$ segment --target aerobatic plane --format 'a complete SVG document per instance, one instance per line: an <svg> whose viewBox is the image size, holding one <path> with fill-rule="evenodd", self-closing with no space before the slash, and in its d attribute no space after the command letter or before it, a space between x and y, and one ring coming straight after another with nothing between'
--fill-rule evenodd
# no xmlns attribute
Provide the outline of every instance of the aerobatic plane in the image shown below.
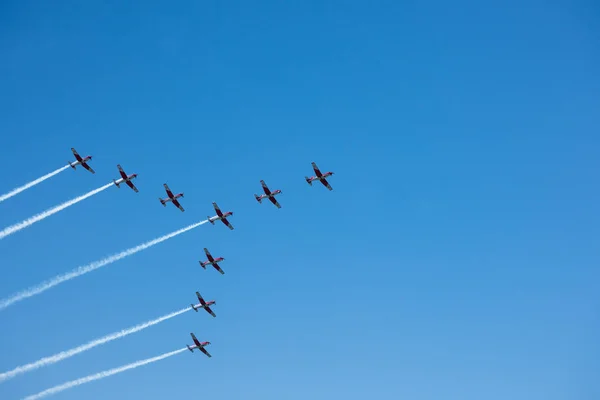
<svg viewBox="0 0 600 400"><path fill-rule="evenodd" d="M232 230L234 229L232 225L229 222L226 217L234 215L233 214L233 212L229 211L225 213L222 212L216 203L217 202L212 202L213 206L217 214L216 216L211 217L207 217L209 222L214 225L214 221L220 220L228 227Z"/></svg>
<svg viewBox="0 0 600 400"><path fill-rule="evenodd" d="M218 263L225 260L223 257L219 257L215 259L211 254L207 248L203 248L207 258L207 261L201 262L203 261L199 261L201 267L205 269L208 264L212 265L216 270L222 274L224 274L224 272L218 265Z"/></svg>
<svg viewBox="0 0 600 400"><path fill-rule="evenodd" d="M265 194L260 196L256 194L254 194L255 198L260 204L264 198L268 198L277 208L281 208L281 206L275 198L274 196L275 196L281 193L281 190L276 190L272 192L270 190L264 181L265 180L261 180L260 182L262 186L263 190Z"/></svg>
<svg viewBox="0 0 600 400"><path fill-rule="evenodd" d="M203 353L209 357L212 357L207 351L204 347L211 344L211 343L207 341L203 342L200 342L193 333L190 333L192 339L195 344L192 346L186 345L188 349L189 350L193 353L193 349L198 349L203 352Z"/></svg>
<svg viewBox="0 0 600 400"><path fill-rule="evenodd" d="M208 313L214 317L216 317L215 313L214 313L210 307L212 305L216 304L216 301L213 300L206 302L197 290L196 295L200 303L196 305L192 304L191 305L192 309L198 312L198 308L204 308Z"/></svg>
<svg viewBox="0 0 600 400"><path fill-rule="evenodd" d="M92 156L89 155L83 158L82 158L74 148L71 148L72 152L76 159L76 161L72 163L70 161L69 164L75 171L77 165L80 165L89 171L93 174L95 174L95 172L86 162L92 160Z"/></svg>
<svg viewBox="0 0 600 400"><path fill-rule="evenodd" d="M163 184L163 185L166 192L168 196L169 197L165 199L159 198L159 199L162 205L166 207L166 203L168 202L172 202L177 208L183 212L184 208L182 207L177 199L181 197L182 198L184 197L184 193L179 193L174 195L166 183Z"/></svg>
<svg viewBox="0 0 600 400"><path fill-rule="evenodd" d="M305 181L306 180L308 184L312 186L312 182L316 180L318 180L331 191L333 189L325 178L326 178L334 174L334 172L327 172L323 174L319 169L316 164L315 162L311 162L312 166L314 170L316 176L309 177L305 177Z"/></svg>
<svg viewBox="0 0 600 400"><path fill-rule="evenodd" d="M114 184L119 188L121 183L125 183L137 193L139 191L131 181L133 179L137 177L137 174L126 175L119 163L117 166L119 170L121 177L120 179L116 180L113 179Z"/></svg>

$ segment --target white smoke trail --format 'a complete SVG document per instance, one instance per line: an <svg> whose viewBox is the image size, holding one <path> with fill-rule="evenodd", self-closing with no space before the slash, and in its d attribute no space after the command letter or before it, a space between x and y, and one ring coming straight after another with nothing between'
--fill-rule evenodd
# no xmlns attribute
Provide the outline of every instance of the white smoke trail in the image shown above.
<svg viewBox="0 0 600 400"><path fill-rule="evenodd" d="M0 203L30 188L54 176L67 169L70 166L68 165L60 168L41 177L26 184L16 188L9 192L5 194L0 196Z"/></svg>
<svg viewBox="0 0 600 400"><path fill-rule="evenodd" d="M124 366L108 370L74 380L51 388L25 398L22 400L35 400L54 394L61 392L70 388L101 379L149 364L150 364L175 355L187 350L187 348L183 348L178 350L163 354L162 355L147 359L138 361Z"/></svg>
<svg viewBox="0 0 600 400"><path fill-rule="evenodd" d="M95 262L77 268L65 274L57 276L47 281L18 293L9 298L0 301L0 311L15 303L43 292L62 283L83 275L127 257L181 234L204 224L209 221L204 220L150 241Z"/></svg>
<svg viewBox="0 0 600 400"><path fill-rule="evenodd" d="M85 194L63 203L14 225L8 227L1 231L0 232L0 239L17 232L37 222L46 218L67 208L88 198L105 190L114 183L110 183L93 190Z"/></svg>
<svg viewBox="0 0 600 400"><path fill-rule="evenodd" d="M0 383L4 381L27 372L46 366L50 365L71 357L95 347L137 332L182 314L190 310L190 306L186 308L166 315L150 321L137 325L133 327L110 334L69 350L61 352L49 357L45 357L35 362L20 366L12 370L0 374Z"/></svg>

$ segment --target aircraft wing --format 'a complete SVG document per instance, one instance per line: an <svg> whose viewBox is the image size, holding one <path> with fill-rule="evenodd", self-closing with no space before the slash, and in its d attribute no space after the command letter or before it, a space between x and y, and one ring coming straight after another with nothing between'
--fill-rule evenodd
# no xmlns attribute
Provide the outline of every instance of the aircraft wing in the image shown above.
<svg viewBox="0 0 600 400"><path fill-rule="evenodd" d="M210 307L205 307L205 309L208 313L214 317L216 317L216 315L212 310Z"/></svg>
<svg viewBox="0 0 600 400"><path fill-rule="evenodd" d="M320 179L321 183L329 189L330 191L333 190L332 188L326 179L322 178L324 179Z"/></svg>
<svg viewBox="0 0 600 400"><path fill-rule="evenodd" d="M315 162L313 162L311 163L315 173L318 176L316 177L320 177L322 174L318 167L317 166Z"/></svg>
<svg viewBox="0 0 600 400"><path fill-rule="evenodd" d="M191 336L193 341L196 345L197 347L201 347L200 344L200 343L196 337L194 333L190 333Z"/></svg>
<svg viewBox="0 0 600 400"><path fill-rule="evenodd" d="M74 148L71 148L72 151L74 155L77 160L77 161L81 162L82 160L82 158Z"/></svg>
<svg viewBox="0 0 600 400"><path fill-rule="evenodd" d="M129 180L130 181L126 181L127 185L134 190L135 193L139 192L139 191L135 185Z"/></svg>
<svg viewBox="0 0 600 400"><path fill-rule="evenodd" d="M120 174L123 179L127 179L127 175L126 174L122 168L120 164L117 165L117 166Z"/></svg>
<svg viewBox="0 0 600 400"><path fill-rule="evenodd" d="M281 208L281 206L278 202L274 197L269 197L269 199L277 208Z"/></svg>
<svg viewBox="0 0 600 400"><path fill-rule="evenodd" d="M212 264L215 269L220 273L221 273L223 276L224 272L219 266L217 263L214 263Z"/></svg>
<svg viewBox="0 0 600 400"><path fill-rule="evenodd" d="M214 259L211 254L207 248L204 248L204 251L209 261L214 261Z"/></svg>
<svg viewBox="0 0 600 400"><path fill-rule="evenodd" d="M210 358L211 357L212 357L210 353L202 346L197 347L206 355Z"/></svg>
<svg viewBox="0 0 600 400"><path fill-rule="evenodd" d="M212 203L214 208L216 212L219 217L222 217L223 215L222 211L221 211L216 202L214 202Z"/></svg>
<svg viewBox="0 0 600 400"><path fill-rule="evenodd" d="M82 166L93 174L95 174L95 172L87 163L83 162L81 164Z"/></svg>
<svg viewBox="0 0 600 400"><path fill-rule="evenodd" d="M183 212L185 211L184 209L176 199L174 199L173 198L172 203Z"/></svg>
<svg viewBox="0 0 600 400"><path fill-rule="evenodd" d="M173 198L174 196L172 192L166 183L162 185L164 186L166 192L169 197L169 198Z"/></svg>
<svg viewBox="0 0 600 400"><path fill-rule="evenodd" d="M264 193L268 195L271 193L268 187L264 181L265 180L261 180L260 182L262 186Z"/></svg>
<svg viewBox="0 0 600 400"><path fill-rule="evenodd" d="M234 228L230 222L225 218L222 218L221 220L228 228L229 226L229 229L233 230Z"/></svg>
<svg viewBox="0 0 600 400"><path fill-rule="evenodd" d="M196 294L198 299L202 306L205 306L206 304L205 300L203 298L197 290Z"/></svg>

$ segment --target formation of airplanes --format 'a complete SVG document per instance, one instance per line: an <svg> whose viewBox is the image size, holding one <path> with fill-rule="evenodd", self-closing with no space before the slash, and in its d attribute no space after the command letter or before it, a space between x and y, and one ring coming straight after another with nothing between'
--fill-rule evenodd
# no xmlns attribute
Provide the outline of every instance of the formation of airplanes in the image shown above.
<svg viewBox="0 0 600 400"><path fill-rule="evenodd" d="M255 198L260 205L263 199L267 199L278 208L282 208L275 197L283 192L279 189L271 191L263 179L260 181L264 194L254 194ZM208 216L207 220L214 226L216 221L220 221L232 231L234 228L227 218L234 215L232 211L222 212L216 202L211 203L217 215L212 217ZM305 177L306 182L311 186L314 181L319 180L329 191L333 190L326 178L330 177L334 172L328 172L322 173L314 161L311 164L314 171L315 175L311 177ZM178 199L184 197L184 193L180 193L174 194L165 182L163 185L167 195L167 198L158 197L161 204L166 208L166 203L170 202L181 211L185 211ZM121 178L113 179L113 182L118 189L123 182L136 192L140 192L131 180L137 178L137 174L127 175L120 164L116 164ZM215 300L206 301L199 292L195 292L199 302L197 305L191 304L191 308L198 313L198 309L203 309L215 318L217 316L210 307L216 304ZM207 260L205 261L199 261L201 267L206 270L206 266L210 265L217 270L220 274L225 274L218 264L226 259L222 257L214 258L206 247L204 250ZM94 174L96 172L89 166L88 161L92 161L92 156L81 157L75 149L71 149L76 160L68 163L74 170L78 164ZM194 333L190 333L194 345L186 345L192 354L196 348L209 357L213 356L204 348L212 343L207 341L200 342L197 338Z"/></svg>
<svg viewBox="0 0 600 400"><path fill-rule="evenodd" d="M335 173L330 171L322 173L315 162L311 162L315 175L310 177L306 176L304 180L311 186L314 181L319 180L329 191L334 190L326 179ZM253 194L258 203L262 203L262 200L267 199L278 208L282 208L275 197L283 192L279 189L271 191L263 179L260 181L264 194ZM170 202L181 211L185 211L178 199L184 197L184 192L174 194L165 182L163 186L168 198L159 198L160 203L165 207L168 202ZM114 184L119 188L122 183L126 184L137 193L139 191L132 181L133 179L137 178L137 174L127 175L124 171L120 164L116 164L120 175L120 179L113 179ZM221 221L232 230L234 229L227 217L232 216L234 212L228 211L223 213L214 201L213 206L217 215L211 217L207 217L209 222L214 225L214 221ZM92 161L92 156L81 157L75 149L71 148L76 160L68 164L75 170L77 165L80 165L92 173L96 172L89 166L88 161Z"/></svg>

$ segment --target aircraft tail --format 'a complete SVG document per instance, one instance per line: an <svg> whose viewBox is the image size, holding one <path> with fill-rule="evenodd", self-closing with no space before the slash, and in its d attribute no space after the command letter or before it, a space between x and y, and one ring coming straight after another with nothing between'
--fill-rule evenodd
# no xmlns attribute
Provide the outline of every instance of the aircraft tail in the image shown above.
<svg viewBox="0 0 600 400"><path fill-rule="evenodd" d="M311 186L312 186L312 182L310 178L305 176L305 179L307 183Z"/></svg>
<svg viewBox="0 0 600 400"><path fill-rule="evenodd" d="M161 204L165 207L166 207L166 205L165 201L161 198L159 196L159 200Z"/></svg>
<svg viewBox="0 0 600 400"><path fill-rule="evenodd" d="M262 202L262 198L256 194L254 194L255 197L258 202L260 203Z"/></svg>
<svg viewBox="0 0 600 400"><path fill-rule="evenodd" d="M195 304L191 304L192 309L197 312L198 312L198 309L193 305Z"/></svg>
<svg viewBox="0 0 600 400"><path fill-rule="evenodd" d="M73 164L69 161L68 163L70 167L74 169L75 171L76 169L76 165Z"/></svg>
<svg viewBox="0 0 600 400"><path fill-rule="evenodd" d="M214 225L214 221L210 219L212 218L209 216L207 216L207 220L213 225Z"/></svg>
<svg viewBox="0 0 600 400"><path fill-rule="evenodd" d="M117 183L117 181L113 179L113 183L118 187L116 188L120 188L119 183Z"/></svg>
<svg viewBox="0 0 600 400"><path fill-rule="evenodd" d="M188 345L185 346L187 347L189 351L193 353L193 348L192 348Z"/></svg>
<svg viewBox="0 0 600 400"><path fill-rule="evenodd" d="M201 262L199 262L201 267L206 270L206 266Z"/></svg>

